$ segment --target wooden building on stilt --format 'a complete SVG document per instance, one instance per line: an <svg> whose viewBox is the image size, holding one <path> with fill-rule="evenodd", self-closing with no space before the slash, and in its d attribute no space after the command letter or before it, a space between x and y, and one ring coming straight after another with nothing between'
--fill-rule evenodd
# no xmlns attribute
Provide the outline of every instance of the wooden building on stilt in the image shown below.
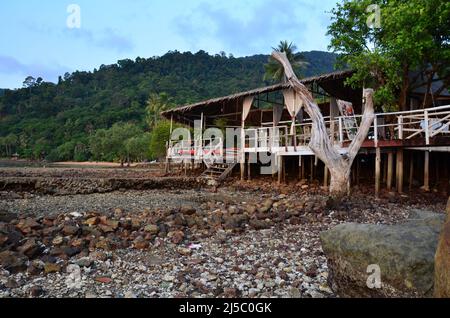
<svg viewBox="0 0 450 318"><path fill-rule="evenodd" d="M182 162L185 166L203 163L206 170L205 175L212 175L221 181L236 167L240 167L241 179L251 179L266 163L254 159L255 155L269 156L277 163L271 173L281 182L297 179L308 180L321 180L326 188L329 182L329 171L317 158L309 147L312 123L308 116L297 102L289 84L277 84L176 108L162 113L166 119L194 128L195 122L202 132L212 127L217 127L219 122L231 128L239 129L243 141L231 148L223 138L213 141L211 137L204 138L202 133L188 141L169 140L167 150L167 163L174 161ZM390 191L402 192L419 188L429 192L433 187L448 194L450 190L450 94L441 88L437 94L423 92L419 89L409 96L410 110L398 112L377 112L375 120L352 168L352 184L356 185L363 180L374 182L376 195L384 187ZM346 79L352 76L353 71L340 71L300 80L309 88L321 110L330 137L339 151L344 155L359 126L363 111L362 89L354 89L344 84ZM433 100L431 106L427 101Z"/></svg>

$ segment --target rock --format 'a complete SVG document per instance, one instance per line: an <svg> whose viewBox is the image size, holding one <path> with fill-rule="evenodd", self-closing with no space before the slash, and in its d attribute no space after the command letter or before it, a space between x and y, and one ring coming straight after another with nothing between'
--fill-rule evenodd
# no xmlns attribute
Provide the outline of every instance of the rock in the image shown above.
<svg viewBox="0 0 450 318"><path fill-rule="evenodd" d="M224 290L223 295L227 298L237 298L239 294L239 291L235 288L224 288Z"/></svg>
<svg viewBox="0 0 450 318"><path fill-rule="evenodd" d="M435 257L435 279L434 296L438 298L450 298L450 198L449 198L446 211L447 213L447 219L445 223L441 232L439 241L438 246Z"/></svg>
<svg viewBox="0 0 450 318"><path fill-rule="evenodd" d="M76 264L81 267L91 267L93 264L94 263L93 260L88 257L82 257L76 261Z"/></svg>
<svg viewBox="0 0 450 318"><path fill-rule="evenodd" d="M179 247L177 250L178 253L182 255L187 256L191 255L192 251L188 248L185 248Z"/></svg>
<svg viewBox="0 0 450 318"><path fill-rule="evenodd" d="M8 278L5 284L5 287L8 288L12 289L20 287L19 286L19 285L16 280L15 280L12 278Z"/></svg>
<svg viewBox="0 0 450 318"><path fill-rule="evenodd" d="M29 292L31 297L38 297L43 295L44 293L44 291L42 287L38 286L35 286L31 287L31 288Z"/></svg>
<svg viewBox="0 0 450 318"><path fill-rule="evenodd" d="M289 298L293 298L295 299L302 298L302 294L300 290L297 288L291 288L289 291Z"/></svg>
<svg viewBox="0 0 450 318"><path fill-rule="evenodd" d="M70 258L80 253L81 251L81 249L77 247L64 247L62 250L64 254L68 256Z"/></svg>
<svg viewBox="0 0 450 318"><path fill-rule="evenodd" d="M163 277L163 281L168 282L173 282L175 280L175 276L169 275L171 274L167 274Z"/></svg>
<svg viewBox="0 0 450 318"><path fill-rule="evenodd" d="M224 225L225 229L237 229L241 227L248 222L249 218L247 215L234 215L225 218L225 223Z"/></svg>
<svg viewBox="0 0 450 318"><path fill-rule="evenodd" d="M97 277L95 279L96 282L104 284L109 284L113 281L112 278L108 277L104 277L101 276Z"/></svg>
<svg viewBox="0 0 450 318"><path fill-rule="evenodd" d="M133 293L134 292L129 291L125 292L124 297L124 298L129 299L134 299L138 297Z"/></svg>
<svg viewBox="0 0 450 318"><path fill-rule="evenodd" d="M101 240L95 243L95 247L99 249L106 250L106 251L111 250L111 246L108 240L106 239L101 239Z"/></svg>
<svg viewBox="0 0 450 318"><path fill-rule="evenodd" d="M0 265L5 269L14 274L22 271L26 270L28 258L21 254L16 252L10 251L5 251L0 253Z"/></svg>
<svg viewBox="0 0 450 318"><path fill-rule="evenodd" d="M10 225L5 225L0 227L0 246L2 247L7 246L10 248L18 247L23 239L23 236L21 232L17 231L14 226Z"/></svg>
<svg viewBox="0 0 450 318"><path fill-rule="evenodd" d="M100 221L98 217L94 217L87 219L84 223L85 225L92 226L96 225L100 223Z"/></svg>
<svg viewBox="0 0 450 318"><path fill-rule="evenodd" d="M269 228L270 226L266 221L258 220L251 220L250 222L250 226L257 230L260 230Z"/></svg>
<svg viewBox="0 0 450 318"><path fill-rule="evenodd" d="M256 213L257 209L254 205L248 205L245 207L245 211L249 214L251 215Z"/></svg>
<svg viewBox="0 0 450 318"><path fill-rule="evenodd" d="M134 248L142 250L147 249L150 245L148 241L146 240L141 236L140 236L134 240L133 243Z"/></svg>
<svg viewBox="0 0 450 318"><path fill-rule="evenodd" d="M61 271L61 269L60 265L52 263L46 263L44 267L44 272L47 274L52 273L56 273Z"/></svg>
<svg viewBox="0 0 450 318"><path fill-rule="evenodd" d="M142 224L141 220L140 220L136 218L132 218L131 221L131 229L134 230L139 230L141 228L141 224Z"/></svg>
<svg viewBox="0 0 450 318"><path fill-rule="evenodd" d="M63 244L64 242L64 238L60 236L57 237L52 240L52 244L55 246L59 246Z"/></svg>
<svg viewBox="0 0 450 318"><path fill-rule="evenodd" d="M69 236L70 236L74 235L78 233L79 229L77 226L66 225L65 227L64 225L63 231L64 235Z"/></svg>
<svg viewBox="0 0 450 318"><path fill-rule="evenodd" d="M159 229L157 225L154 225L153 224L145 226L144 231L153 235L157 235L159 231Z"/></svg>
<svg viewBox="0 0 450 318"><path fill-rule="evenodd" d="M101 251L95 251L91 253L90 252L89 257L90 259L104 262L105 261L108 259L108 255L105 252Z"/></svg>
<svg viewBox="0 0 450 318"><path fill-rule="evenodd" d="M262 205L258 210L262 213L266 213L270 211L271 210L274 203L274 201L270 199L265 200Z"/></svg>
<svg viewBox="0 0 450 318"><path fill-rule="evenodd" d="M170 238L173 244L179 244L183 241L184 237L184 232L180 231L173 231L168 233L168 238Z"/></svg>
<svg viewBox="0 0 450 318"><path fill-rule="evenodd" d="M102 232L106 234L111 233L115 232L114 231L114 230L111 226L102 224L101 224L99 225L98 226L98 227Z"/></svg>
<svg viewBox="0 0 450 318"><path fill-rule="evenodd" d="M114 231L118 229L120 224L120 222L116 220L108 220L106 223L106 225L113 229Z"/></svg>
<svg viewBox="0 0 450 318"><path fill-rule="evenodd" d="M434 277L434 255L436 250L439 234L443 221L443 215L420 211L412 211L410 219L403 223L395 225L382 225L347 223L339 225L328 231L321 233L322 246L328 260L329 274L329 284L336 293L343 297L392 297L399 296L414 297L429 296L432 292ZM381 270L381 288L368 288L367 283L373 271L368 273L369 265L378 265Z"/></svg>
<svg viewBox="0 0 450 318"><path fill-rule="evenodd" d="M41 227L39 223L38 223L32 218L26 218L28 219L24 219L20 220L16 227L24 234L28 234L29 233L33 230L38 229Z"/></svg>
<svg viewBox="0 0 450 318"><path fill-rule="evenodd" d="M23 254L27 256L29 258L33 258L40 254L43 250L43 248L37 243L35 239L28 239L23 245L18 248L18 251Z"/></svg>
<svg viewBox="0 0 450 318"><path fill-rule="evenodd" d="M16 218L14 214L6 211L0 211L0 222L9 223L15 219Z"/></svg>
<svg viewBox="0 0 450 318"><path fill-rule="evenodd" d="M29 265L27 269L27 272L31 275L37 275L41 274L44 269L45 263L40 260L33 260Z"/></svg>
<svg viewBox="0 0 450 318"><path fill-rule="evenodd" d="M182 207L180 211L181 213L185 215L190 215L188 216L195 214L197 212L195 208L191 206L185 206L187 207Z"/></svg>
<svg viewBox="0 0 450 318"><path fill-rule="evenodd" d="M122 209L118 208L117 207L114 211L114 215L116 218L120 218L123 214L124 213Z"/></svg>

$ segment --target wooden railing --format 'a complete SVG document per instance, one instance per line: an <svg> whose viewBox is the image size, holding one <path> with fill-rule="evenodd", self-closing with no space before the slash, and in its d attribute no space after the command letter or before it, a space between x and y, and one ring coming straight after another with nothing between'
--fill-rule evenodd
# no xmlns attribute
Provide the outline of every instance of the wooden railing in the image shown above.
<svg viewBox="0 0 450 318"><path fill-rule="evenodd" d="M423 138L426 145L430 145L430 139L438 135L445 135L450 134L450 105L426 109L409 111L376 114L374 122L369 132L368 139L373 140L376 146L380 140L409 140L415 138ZM340 142L350 141L349 136L341 138ZM358 123L359 123L363 115L357 115Z"/></svg>
<svg viewBox="0 0 450 318"><path fill-rule="evenodd" d="M224 149L223 140L206 139L199 141L173 141L168 146L168 157L177 159L216 160L228 157L238 157L243 152L275 152L292 150L297 151L300 147L306 148L310 142L312 123L309 119L302 123L294 125L294 129L292 132L292 121L282 122L274 128L272 123L266 123L261 127L245 129L245 138L243 148ZM450 105L426 109L401 112L381 113L376 114L374 122L368 133L368 140L373 140L377 147L380 140L406 140L418 138L424 138L424 145L430 145L431 138L441 135L450 135ZM352 117L337 117L333 119L329 117L324 118L328 134L336 146L342 147L354 138L361 122L362 115L356 115Z"/></svg>
<svg viewBox="0 0 450 318"><path fill-rule="evenodd" d="M224 157L223 138L218 138L214 139L212 138L194 141L196 140L192 140L170 141L168 148L168 157L173 159L186 160L204 160L208 161L217 160Z"/></svg>

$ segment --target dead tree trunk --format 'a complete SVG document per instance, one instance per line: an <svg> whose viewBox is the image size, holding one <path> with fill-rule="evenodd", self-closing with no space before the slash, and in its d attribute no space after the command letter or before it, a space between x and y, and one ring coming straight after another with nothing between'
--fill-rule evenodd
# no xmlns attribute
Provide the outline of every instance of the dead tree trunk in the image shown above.
<svg viewBox="0 0 450 318"><path fill-rule="evenodd" d="M293 70L291 65L284 52L273 52L272 57L282 64L287 81L292 87L303 103L305 109L312 121L312 127L311 138L309 146L318 158L329 168L331 176L330 191L331 196L336 199L340 199L349 194L351 166L362 144L366 138L374 119L373 89L364 89L365 108L361 124L356 136L350 145L347 154L341 155L335 148L328 134L323 116L318 106L314 101L313 97L309 91L298 79Z"/></svg>

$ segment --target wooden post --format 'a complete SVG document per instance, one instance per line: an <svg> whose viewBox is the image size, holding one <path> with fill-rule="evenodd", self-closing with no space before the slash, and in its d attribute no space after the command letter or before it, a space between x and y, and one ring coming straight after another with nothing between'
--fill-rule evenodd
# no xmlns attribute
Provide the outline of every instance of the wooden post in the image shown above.
<svg viewBox="0 0 450 318"><path fill-rule="evenodd" d="M328 167L324 164L324 188L327 189L328 189L328 185L329 173Z"/></svg>
<svg viewBox="0 0 450 318"><path fill-rule="evenodd" d="M304 180L305 178L305 160L303 156L300 156L300 165L301 163L300 171L301 175L300 180Z"/></svg>
<svg viewBox="0 0 450 318"><path fill-rule="evenodd" d="M166 156L165 171L166 175L168 173L170 173L170 164L169 149L170 143L168 140L166 143Z"/></svg>
<svg viewBox="0 0 450 318"><path fill-rule="evenodd" d="M310 156L310 181L312 182L314 179L314 157L312 156Z"/></svg>
<svg viewBox="0 0 450 318"><path fill-rule="evenodd" d="M283 156L278 156L278 184L281 184L282 180L283 168Z"/></svg>
<svg viewBox="0 0 450 318"><path fill-rule="evenodd" d="M380 187L380 183L381 165L381 150L378 146L376 149L375 172L375 193L376 197L379 197Z"/></svg>
<svg viewBox="0 0 450 318"><path fill-rule="evenodd" d="M361 165L361 161L358 157L356 160L357 160L356 169L356 185L358 185L359 187L360 181L360 177Z"/></svg>
<svg viewBox="0 0 450 318"><path fill-rule="evenodd" d="M335 144L337 140L336 140L335 136L336 130L336 126L335 121L337 116L338 118L339 114L339 109L336 98L334 98L332 97L330 101L330 129L332 141L333 144Z"/></svg>
<svg viewBox="0 0 450 318"><path fill-rule="evenodd" d="M251 165L250 158L249 158L247 167L248 179L249 180L251 180Z"/></svg>
<svg viewBox="0 0 450 318"><path fill-rule="evenodd" d="M241 181L244 181L245 179L245 136L244 125L244 121L242 122L241 133L241 143L240 154L241 160L240 165Z"/></svg>
<svg viewBox="0 0 450 318"><path fill-rule="evenodd" d="M411 192L413 188L414 174L414 159L413 152L411 152L410 155L410 163L409 180L409 191Z"/></svg>
<svg viewBox="0 0 450 318"><path fill-rule="evenodd" d="M403 182L404 174L403 176L404 160L404 156L403 149L399 148L397 151L397 190L399 194L403 193Z"/></svg>
<svg viewBox="0 0 450 318"><path fill-rule="evenodd" d="M387 173L387 190L390 191L392 190L393 172L393 161L394 157L393 152L389 152L388 154Z"/></svg>
<svg viewBox="0 0 450 318"><path fill-rule="evenodd" d="M430 137L429 120L429 115L427 110L424 111L424 115L425 133L426 145L429 145L430 143Z"/></svg>
<svg viewBox="0 0 450 318"><path fill-rule="evenodd" d="M241 159L240 165L241 181L244 181L245 179L245 157Z"/></svg>
<svg viewBox="0 0 450 318"><path fill-rule="evenodd" d="M427 192L430 191L429 182L429 155L430 155L429 151L425 151L424 169L424 183L423 190Z"/></svg>

